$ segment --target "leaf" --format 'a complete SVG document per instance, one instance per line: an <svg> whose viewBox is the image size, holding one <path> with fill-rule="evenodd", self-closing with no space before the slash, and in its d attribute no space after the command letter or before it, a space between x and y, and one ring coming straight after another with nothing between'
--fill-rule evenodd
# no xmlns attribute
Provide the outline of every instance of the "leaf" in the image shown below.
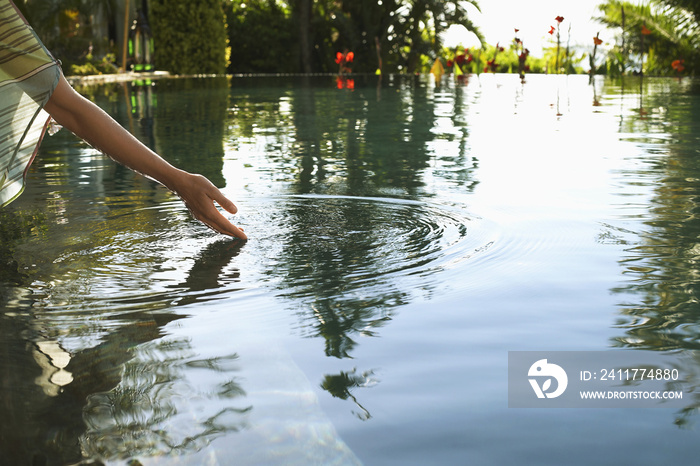
<svg viewBox="0 0 700 466"><path fill-rule="evenodd" d="M546 392L549 388L551 385L551 383L552 379L547 379L544 383L542 388L542 392Z"/></svg>

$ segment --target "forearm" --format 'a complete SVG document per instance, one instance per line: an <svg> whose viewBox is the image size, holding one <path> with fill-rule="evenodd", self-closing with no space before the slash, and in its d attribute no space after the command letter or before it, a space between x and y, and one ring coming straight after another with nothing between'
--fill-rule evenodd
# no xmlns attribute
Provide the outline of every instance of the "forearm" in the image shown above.
<svg viewBox="0 0 700 466"><path fill-rule="evenodd" d="M102 110L97 106L74 91L62 77L52 97L45 108L58 123L113 159L142 174L158 181L173 191L176 184L176 177L186 176L186 173L174 167L143 144Z"/></svg>
<svg viewBox="0 0 700 466"><path fill-rule="evenodd" d="M115 160L140 173L158 181L180 196L195 217L213 229L221 233L246 239L245 233L224 217L214 206L214 201L227 211L233 214L237 212L236 206L222 194L220 190L203 176L189 173L174 167L143 144L96 105L81 96L71 88L63 76L45 108L57 122Z"/></svg>

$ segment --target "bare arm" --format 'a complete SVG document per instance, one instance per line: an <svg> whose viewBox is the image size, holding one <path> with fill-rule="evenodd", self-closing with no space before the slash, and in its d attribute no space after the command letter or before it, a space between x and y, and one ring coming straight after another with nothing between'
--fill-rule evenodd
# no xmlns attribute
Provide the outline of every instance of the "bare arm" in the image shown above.
<svg viewBox="0 0 700 466"><path fill-rule="evenodd" d="M220 233L247 239L243 231L227 220L214 206L213 200L230 213L236 213L237 209L233 202L226 198L207 178L181 170L173 166L143 144L101 109L91 102L78 94L68 83L62 75L59 83L45 109L57 122L99 150L128 167L161 183L179 196L197 219Z"/></svg>

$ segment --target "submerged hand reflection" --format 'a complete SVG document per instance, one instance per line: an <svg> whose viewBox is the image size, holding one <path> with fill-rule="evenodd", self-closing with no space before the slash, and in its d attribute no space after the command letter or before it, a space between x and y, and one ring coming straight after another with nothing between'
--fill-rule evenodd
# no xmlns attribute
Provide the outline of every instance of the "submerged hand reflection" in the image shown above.
<svg viewBox="0 0 700 466"><path fill-rule="evenodd" d="M235 291L240 272L232 263L246 243L219 238L200 251L183 282L170 286L163 292L103 297L94 293L77 299L97 303L89 312L77 313L72 307L59 304L61 292L41 297L53 306L50 312L28 313L34 306L31 297L11 301L6 298L32 286L28 278L15 291L0 285L0 420L0 464L92 464L104 459L194 452L225 433L241 430L249 410L245 392L234 376L238 354L221 350L212 358L200 357L188 337L171 333L165 328L171 323L188 317L187 312L177 312L176 308L216 299ZM205 378L210 383L200 390L202 381L193 382L187 369L208 372ZM68 274L65 284L69 289L92 273L78 275ZM46 280L66 272L60 268L43 271ZM93 271L95 283L104 280L106 276ZM6 214L1 217L7 226L13 217ZM92 321L97 314L99 325L81 324ZM105 251L90 244L85 250L96 250ZM155 249L152 258L161 257L160 251ZM183 394L196 395L188 402Z"/></svg>

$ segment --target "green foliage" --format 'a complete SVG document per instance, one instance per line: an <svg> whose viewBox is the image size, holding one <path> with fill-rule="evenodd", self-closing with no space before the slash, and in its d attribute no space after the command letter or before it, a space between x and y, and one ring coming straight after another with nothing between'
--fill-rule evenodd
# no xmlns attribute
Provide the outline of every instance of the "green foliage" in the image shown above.
<svg viewBox="0 0 700 466"><path fill-rule="evenodd" d="M700 69L700 25L696 16L692 12L679 7L668 6L669 3L692 5L692 1L665 1L657 0L644 4L639 4L618 0L609 0L598 7L603 15L596 19L603 24L618 31L617 43L610 49L606 62L606 71L612 75L620 75L630 71L656 75L672 75L676 73L672 66L673 60L683 60L688 73L697 73ZM648 30L650 34L642 34L642 27Z"/></svg>
<svg viewBox="0 0 700 466"><path fill-rule="evenodd" d="M45 45L55 57L61 60L65 71L80 74L96 74L116 72L110 65L111 58L104 61L101 57L116 53L116 48L106 36L106 29L95 23L101 12L110 12L109 0L15 0L15 3Z"/></svg>
<svg viewBox="0 0 700 466"><path fill-rule="evenodd" d="M272 73L289 73L297 71L298 56L293 47L296 37L290 12L274 0L232 0L224 3L224 10L228 27L228 36L231 49L230 62L227 72L234 73L249 73L253 72Z"/></svg>
<svg viewBox="0 0 700 466"><path fill-rule="evenodd" d="M559 63L560 68L558 73L567 74L579 74L584 72L581 66L581 61L582 63L587 56L583 53L578 54L574 52L569 52L563 47L559 47L559 57L557 61L557 47L555 46L543 48L543 56L540 63L542 67L542 72L557 73L556 64Z"/></svg>
<svg viewBox="0 0 700 466"><path fill-rule="evenodd" d="M175 74L224 74L227 67L227 37L225 20L221 0L199 0L195 2L188 0L151 0L150 20L154 38L154 58L157 69L168 71Z"/></svg>
<svg viewBox="0 0 700 466"><path fill-rule="evenodd" d="M373 0L314 0L312 7L312 18L309 28L312 32L311 43L313 71L337 71L338 65L334 63L336 53L348 49L355 53L353 71L371 73L381 66L383 72L416 72L421 70L425 63L433 61L441 49L440 33L452 24L461 24L478 34L478 30L468 18L465 3L477 5L475 1L437 0L384 0L380 2ZM295 31L304 26L302 22L304 17L302 7L311 0L289 0Z"/></svg>
<svg viewBox="0 0 700 466"><path fill-rule="evenodd" d="M86 76L87 75L97 75L114 73L118 73L118 68L115 63L116 62L116 58L114 54L107 54L100 60L96 60L90 53L86 58L85 64L70 64L70 71L72 75Z"/></svg>
<svg viewBox="0 0 700 466"><path fill-rule="evenodd" d="M478 74L486 72L511 73L519 73L519 55L523 52L518 44L514 43L506 48L498 45L484 44L480 48L465 49L459 46L455 49L443 48L440 55L446 63L455 60L458 55L466 55L466 60L462 67L463 72ZM549 73L554 66L556 46L551 49L545 49L545 57L537 57L527 54L524 64L528 67L524 70L524 74L535 73ZM570 54L568 62L572 73L583 73L580 62L586 57L582 54ZM561 57L565 57L564 50L561 50Z"/></svg>

